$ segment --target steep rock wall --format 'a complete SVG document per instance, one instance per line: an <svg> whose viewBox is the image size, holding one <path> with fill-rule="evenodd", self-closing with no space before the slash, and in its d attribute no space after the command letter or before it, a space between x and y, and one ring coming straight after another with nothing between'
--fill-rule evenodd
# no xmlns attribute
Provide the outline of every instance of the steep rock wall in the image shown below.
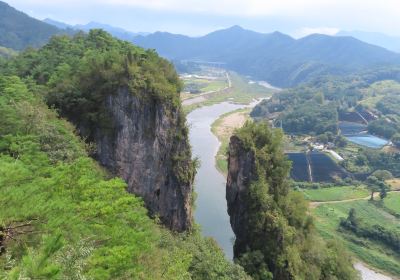
<svg viewBox="0 0 400 280"><path fill-rule="evenodd" d="M128 183L128 191L142 197L151 213L158 216L165 225L171 229L178 231L183 231L189 229L192 223L192 210L191 206L193 186L194 170L184 117L180 111L180 107L154 100L150 100L130 93L127 87L119 90L117 94L107 95L105 102L105 107L111 121L112 129L105 131L100 129L95 132L96 156L100 163L113 173L123 178Z"/></svg>
<svg viewBox="0 0 400 280"><path fill-rule="evenodd" d="M253 152L245 150L241 141L238 137L232 136L230 140L228 162L228 172L226 190L226 196L231 226L236 237L236 240L234 246L234 255L236 257L246 250L243 240L246 240L247 224L247 220L246 212L248 199L246 199L250 182L255 179L255 157Z"/></svg>

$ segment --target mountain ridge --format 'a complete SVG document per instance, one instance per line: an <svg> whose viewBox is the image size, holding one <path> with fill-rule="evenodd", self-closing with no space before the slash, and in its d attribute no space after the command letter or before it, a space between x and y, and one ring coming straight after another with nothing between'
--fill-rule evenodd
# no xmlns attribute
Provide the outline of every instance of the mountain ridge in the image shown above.
<svg viewBox="0 0 400 280"><path fill-rule="evenodd" d="M284 87L296 85L320 74L348 74L369 67L376 67L400 64L400 55L378 46L372 45L351 37L339 37L317 34L313 34L299 39L295 39L285 34L279 32L267 33L260 33L244 29L239 26L235 26L222 30L218 30L201 37L191 37L177 34L157 32L146 36L138 36L132 41L145 48L155 49L163 56L172 60L193 60L216 61L225 63L229 69L261 80L265 80L277 86Z"/></svg>
<svg viewBox="0 0 400 280"><path fill-rule="evenodd" d="M356 31L358 30L354 31L340 31L334 36L350 36L371 44L380 46L392 51L400 53L400 37L392 36L382 33L378 32Z"/></svg>
<svg viewBox="0 0 400 280"><path fill-rule="evenodd" d="M132 32L119 27L117 27L107 24L91 21L86 24L81 24L71 25L60 21L54 20L50 18L47 18L42 21L62 29L69 29L78 31L79 30L83 31L88 32L93 29L102 29L108 32L118 39L129 41L133 41L135 37L140 35L144 36L150 33L142 32Z"/></svg>

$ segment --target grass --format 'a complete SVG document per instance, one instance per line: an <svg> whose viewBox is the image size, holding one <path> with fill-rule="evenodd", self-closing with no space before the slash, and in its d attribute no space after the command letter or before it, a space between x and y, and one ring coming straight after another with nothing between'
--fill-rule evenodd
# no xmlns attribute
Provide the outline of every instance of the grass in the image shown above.
<svg viewBox="0 0 400 280"><path fill-rule="evenodd" d="M373 84L368 88L365 91L367 98L365 98L359 103L365 106L370 108L374 108L379 101L386 95L391 94L400 90L400 83L390 80L387 80L383 81L377 82Z"/></svg>
<svg viewBox="0 0 400 280"><path fill-rule="evenodd" d="M226 175L228 170L227 162L227 158L226 154L228 149L229 144L229 140L235 129L241 126L237 124L227 126L224 122L228 118L236 114L243 114L247 120L250 118L249 114L251 109L247 108L245 109L240 109L221 115L211 126L211 130L216 137L217 137L221 144L219 149L216 155L216 167L222 174Z"/></svg>
<svg viewBox="0 0 400 280"><path fill-rule="evenodd" d="M357 237L354 235L346 232L338 231L339 223L341 218L347 218L350 208L356 209L357 215L361 218L364 223L371 224L379 224L391 230L400 232L400 220L387 212L383 209L375 206L375 204L367 200L356 201L330 204L323 204L312 210L312 213L315 218L315 223L318 230L325 239L336 239L347 247L359 259L377 269L388 272L394 275L400 275L400 256L399 252L395 252L380 244L369 240Z"/></svg>
<svg viewBox="0 0 400 280"><path fill-rule="evenodd" d="M341 187L334 187L315 189L306 189L302 191L307 199L313 201L321 202L330 201L336 201L352 199L363 198L367 197L370 193L364 188L362 187L345 186Z"/></svg>
<svg viewBox="0 0 400 280"><path fill-rule="evenodd" d="M227 82L222 80L213 80L215 81L211 81L207 84L208 85L200 90L203 92L216 91L221 90L228 86Z"/></svg>
<svg viewBox="0 0 400 280"><path fill-rule="evenodd" d="M234 72L229 72L232 84L232 87L226 90L221 91L209 94L203 96L207 99L205 101L190 105L184 107L184 111L188 113L196 109L204 106L208 106L226 101L229 101L240 104L247 104L251 103L254 99L261 98L265 98L273 95L274 90L266 88L257 84L249 84L248 80Z"/></svg>
<svg viewBox="0 0 400 280"><path fill-rule="evenodd" d="M389 193L387 197L386 199L385 197L383 204L385 209L389 212L396 216L400 217L400 193Z"/></svg>

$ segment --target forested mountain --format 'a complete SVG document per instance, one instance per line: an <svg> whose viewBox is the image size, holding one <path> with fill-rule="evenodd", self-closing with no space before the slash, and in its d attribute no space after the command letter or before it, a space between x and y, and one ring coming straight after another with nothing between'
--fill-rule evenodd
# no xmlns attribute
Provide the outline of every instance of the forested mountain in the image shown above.
<svg viewBox="0 0 400 280"><path fill-rule="evenodd" d="M66 31L62 31L54 26L33 18L11 7L6 3L0 1L0 46L16 50L22 50L28 47L39 47L45 44L53 35L58 34L66 33Z"/></svg>
<svg viewBox="0 0 400 280"><path fill-rule="evenodd" d="M368 43L383 47L387 49L392 51L399 52L400 54L400 37L390 36L383 33L376 32L356 31L341 31L336 34L336 36L351 36L358 39Z"/></svg>
<svg viewBox="0 0 400 280"><path fill-rule="evenodd" d="M351 37L337 37L315 34L296 40L279 32L264 34L246 30L237 25L228 29L217 31L202 37L193 38L185 36L159 32L146 36L139 36L134 39L135 43L146 48L155 48L161 55L173 60L197 60L219 62L224 64L228 68L257 79L268 81L274 85L283 87L295 85L323 74L348 74L366 67L372 67L385 65L400 64L400 55L379 47L368 44Z"/></svg>

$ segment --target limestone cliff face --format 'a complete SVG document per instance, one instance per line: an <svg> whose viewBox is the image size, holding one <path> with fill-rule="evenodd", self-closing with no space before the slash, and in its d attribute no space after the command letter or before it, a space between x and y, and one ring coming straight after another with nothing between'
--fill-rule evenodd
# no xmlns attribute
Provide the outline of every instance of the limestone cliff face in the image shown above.
<svg viewBox="0 0 400 280"><path fill-rule="evenodd" d="M246 198L250 182L255 179L255 158L253 152L245 150L241 141L238 137L232 136L230 140L228 160L228 172L226 190L226 196L231 226L236 237L234 248L234 256L236 257L246 250L244 242L247 230L247 222L248 220L246 216L247 202Z"/></svg>
<svg viewBox="0 0 400 280"><path fill-rule="evenodd" d="M167 105L170 103L146 99L131 93L126 89L120 89L117 94L106 95L105 107L111 121L112 129L106 132L102 130L94 131L97 157L100 163L115 174L123 178L128 183L128 191L142 197L151 213L159 216L162 222L172 230L183 231L191 227L192 221L192 210L191 206L193 186L194 171L184 118L180 111L180 106Z"/></svg>

